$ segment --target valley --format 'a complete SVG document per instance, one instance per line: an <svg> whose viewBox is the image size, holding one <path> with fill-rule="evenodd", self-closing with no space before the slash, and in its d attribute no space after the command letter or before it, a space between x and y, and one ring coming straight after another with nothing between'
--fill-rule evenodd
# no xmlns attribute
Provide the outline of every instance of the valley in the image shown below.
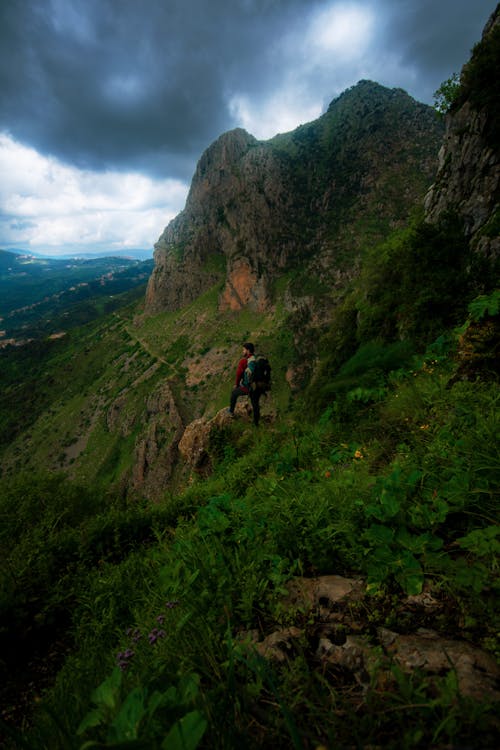
<svg viewBox="0 0 500 750"><path fill-rule="evenodd" d="M34 257L0 250L0 347L22 345L29 340L52 336L59 336L70 327L80 325L123 305L123 296L146 284L153 266L152 261L134 261L123 258L109 258L86 260L77 259L67 260Z"/></svg>

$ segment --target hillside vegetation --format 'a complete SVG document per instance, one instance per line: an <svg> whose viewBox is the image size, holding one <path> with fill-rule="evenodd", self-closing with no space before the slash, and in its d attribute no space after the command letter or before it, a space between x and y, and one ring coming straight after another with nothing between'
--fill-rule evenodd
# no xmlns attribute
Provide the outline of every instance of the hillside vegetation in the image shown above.
<svg viewBox="0 0 500 750"><path fill-rule="evenodd" d="M457 665L437 672L405 670L380 639L381 630L413 635L419 626L492 655L498 650L498 525L498 294L479 273L467 276L471 257L458 264L445 242L458 249L452 228L436 230L419 223L374 251L319 344L320 366L310 387L291 398L283 376L288 356L294 357L289 319L267 321L247 313L222 319L209 315L211 295L181 312L134 320L134 309L72 334L71 341L54 342L42 352L30 386L21 376L27 351L17 352L9 361L11 403L19 403L20 387L34 398L25 422L48 406L72 416L86 388L122 390L126 383L109 381L111 363L127 355L129 364L122 377L133 379L156 363L155 377L173 382L191 355L202 354L207 341L228 356L228 382L213 384L212 410L224 404L231 378L234 338L256 333L276 364L274 398L279 417L271 410L258 432L242 419L216 431L210 447L212 475L182 474L154 505L122 494L112 480L126 451L102 442L91 450L111 451L92 479L42 472L47 456L39 453L37 473L22 472L22 463L2 482L2 595L5 714L9 727L28 719L22 734L13 733L11 747L47 748L114 747L268 747L364 746L445 747L458 740L492 748L496 731L494 675L489 690L465 688ZM325 620L325 607L287 600L287 582L299 578L315 579L327 573L365 580L366 592L360 599L335 606L336 619ZM326 635L338 648L356 636L363 670L330 661L317 646ZM257 646L274 632L287 642L285 659L264 658ZM23 692L6 678L15 663L24 667L37 675ZM439 246L442 250L441 275L425 271ZM56 678L29 721L35 697Z"/></svg>
<svg viewBox="0 0 500 750"><path fill-rule="evenodd" d="M262 256L244 258L228 217L213 204L208 223L190 221L203 215L209 159L248 148L247 175L255 177L252 137L240 132L221 138L200 162L189 210L164 233L144 305L136 302L69 331L67 337L0 351L1 486L0 491L0 687L5 750L90 750L94 748L160 750L291 748L302 750L343 748L490 749L498 747L500 698L498 469L500 291L498 284L498 155L491 146L488 112L470 106L469 88L477 81L489 89L480 100L494 113L499 91L490 69L500 52L496 31L488 45L476 48L447 126L444 155L423 217L406 202L395 224L384 211L374 233L364 224L375 204L364 212L352 268L344 275L328 253L294 265L294 246L276 275L260 276ZM224 414L242 342L250 340L273 362L273 389L264 401L262 424L255 429L244 406L235 420ZM281 158L298 164L307 142L320 153L324 143L313 125L272 143ZM348 122L353 99L358 124L364 85L337 102L322 123ZM204 462L191 461L179 449L189 427L209 435ZM211 242L211 219L228 244L226 261ZM246 185L240 174L221 177L217 166L212 185ZM354 200L341 206L354 232L357 217ZM173 238L187 236L191 267ZM248 302L228 293L239 279ZM325 177L312 171L296 175L298 183ZM259 225L257 212L244 228L251 238ZM366 121L368 144L378 119ZM329 265L329 283L323 283L320 264ZM498 8L488 27L498 28Z"/></svg>

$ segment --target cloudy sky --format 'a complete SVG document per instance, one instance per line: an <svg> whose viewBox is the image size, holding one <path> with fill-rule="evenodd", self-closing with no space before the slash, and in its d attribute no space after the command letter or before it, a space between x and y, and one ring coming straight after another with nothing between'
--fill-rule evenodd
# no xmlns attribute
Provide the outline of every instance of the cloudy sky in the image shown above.
<svg viewBox="0 0 500 750"><path fill-rule="evenodd" d="M0 0L0 248L16 247L49 254L151 248L165 226L183 207L192 175L203 150L223 132L239 125L263 140L317 118L335 97L364 77L406 91L418 100L432 105L434 90L466 62L498 0Z"/></svg>

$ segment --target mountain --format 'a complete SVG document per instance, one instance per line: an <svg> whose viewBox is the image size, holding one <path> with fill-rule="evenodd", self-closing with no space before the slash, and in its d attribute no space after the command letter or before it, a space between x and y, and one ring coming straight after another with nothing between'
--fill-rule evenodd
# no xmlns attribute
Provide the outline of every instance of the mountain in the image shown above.
<svg viewBox="0 0 500 750"><path fill-rule="evenodd" d="M43 378L58 384L62 403L51 411L53 445L45 441L44 399L31 407L33 422L28 439L22 431L15 440L9 425L10 444L3 456L5 472L21 464L65 468L74 478L119 482L125 491L158 498L166 485L185 473L178 455L178 443L189 422L209 415L226 403L236 345L251 335L273 360L275 385L267 410L285 406L294 391L300 390L310 377L318 356L318 344L351 278L357 274L364 254L397 227L402 227L428 187L434 173L442 127L434 111L403 93L364 80L334 101L320 119L262 144L240 129L223 135L202 155L194 175L185 210L171 222L156 245L154 267L148 283L144 311L129 324L119 315L110 327L113 342L100 351L100 366L96 372L93 359L74 354L67 364L68 383L45 362ZM94 378L90 397L81 405L81 393ZM108 389L101 376L115 384Z"/></svg>
<svg viewBox="0 0 500 750"><path fill-rule="evenodd" d="M288 408L302 392L316 394L308 409L319 410L331 388L331 377L365 340L381 338L420 347L464 315L468 301L491 286L491 267L477 271L466 245L473 238L471 253L484 246L487 226L493 226L498 194L491 188L498 177L497 155L486 136L492 130L490 108L478 109L462 88L460 104L448 116L437 176L438 154L445 128L434 111L398 89L391 90L369 81L362 81L338 97L318 120L262 143L241 129L223 134L199 159L184 210L167 226L156 245L144 306L129 321L122 313L106 324L99 347L93 346L94 328L67 341L66 376L58 372L61 343L45 352L43 376L29 392L31 429L25 432L25 420L7 417L9 441L3 452L4 472L36 465L65 469L75 479L119 484L124 492L158 498L166 487L182 479L188 469L177 451L182 435L193 420L208 419L225 404L239 341L254 339L273 361L275 386L267 405L269 414ZM420 211L426 194L426 224L405 234L409 218ZM8 415L19 366L15 364L3 390L9 394L5 407ZM72 261L63 267L80 273L99 261ZM47 403L51 382L58 385L57 405ZM99 351L99 368L92 357L80 355L79 348ZM481 216L471 223L470 206L481 207ZM52 442L45 441L48 423L52 423ZM455 226L447 225L455 207ZM26 268L39 268L32 259ZM467 69L474 71L474 56Z"/></svg>
<svg viewBox="0 0 500 750"><path fill-rule="evenodd" d="M499 229L500 225L500 95L498 89L498 63L494 63L500 41L500 19L498 13L494 13L485 27L481 42L474 48L471 59L462 71L460 90L446 118L446 132L439 156L439 168L433 185L426 196L425 203L427 220L434 223L449 212L457 213L463 223L465 235L477 253L487 258L498 259L500 255Z"/></svg>
<svg viewBox="0 0 500 750"><path fill-rule="evenodd" d="M63 339L42 339L0 351L0 616L0 687L8 750L95 746L194 747L496 747L498 743L498 481L498 382L500 375L500 294L498 288L497 129L498 9L464 71L447 119L439 170L431 189L435 116L405 95L365 82L339 97L320 120L261 144L241 130L223 136L201 157L185 209L160 237L146 299L71 329ZM273 363L273 388L262 404L262 427L253 431L247 404L241 403L234 421L225 412L242 341L253 340Z"/></svg>
<svg viewBox="0 0 500 750"><path fill-rule="evenodd" d="M219 304L222 309L238 310L248 305L262 311L273 302L273 285L287 272L298 274L297 287L312 278L329 287L354 274L365 247L380 241L392 229L405 224L412 209L434 177L443 130L434 110L416 102L401 89L390 90L370 81L362 81L332 102L327 112L316 121L262 143L240 128L225 134L209 147L198 163L184 210L168 225L155 246L155 266L146 294L147 313L179 309L220 280L225 281Z"/></svg>

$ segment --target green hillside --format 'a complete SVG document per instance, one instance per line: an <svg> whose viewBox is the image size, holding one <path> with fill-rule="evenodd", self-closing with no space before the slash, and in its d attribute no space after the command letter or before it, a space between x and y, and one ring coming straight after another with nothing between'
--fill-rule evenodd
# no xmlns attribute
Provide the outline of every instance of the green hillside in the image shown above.
<svg viewBox="0 0 500 750"><path fill-rule="evenodd" d="M81 325L68 326L67 335L0 349L0 682L2 746L6 750L132 750L384 748L422 750L492 749L498 747L500 688L499 551L499 446L500 306L497 204L490 186L499 173L488 116L497 111L498 33L476 48L448 120L444 155L431 198L433 220L417 211L405 227L382 214L373 234L361 226L362 250L349 274L332 264L330 285L290 256L270 284L261 310L221 304L227 278L203 245L211 227L196 222L206 208L201 192L194 214L182 217L181 231L196 231L200 246L191 246L194 264L174 279L177 259L168 266L168 243L156 252L155 304L133 300ZM251 340L272 361L273 388L263 401L261 425L255 428L244 405L233 420L225 411L243 341ZM299 169L306 144L322 150L313 126L271 144L296 166L297 184L316 177ZM355 201L337 205L356 227ZM475 80L487 89L468 106ZM356 119L370 134L378 121ZM235 133L221 145L247 139Z"/></svg>
<svg viewBox="0 0 500 750"><path fill-rule="evenodd" d="M183 731L188 746L222 747L297 747L374 744L443 747L458 740L490 747L496 730L493 687L479 699L464 688L461 672L408 672L381 646L380 632L414 633L419 626L492 655L498 650L497 568L498 368L498 295L486 276L455 273L458 247L466 270L472 261L451 228L438 230L418 224L379 247L344 297L328 330L318 335L316 376L303 389L292 393L284 374L293 360L297 321L280 303L279 288L272 313L217 313L217 288L181 311L144 318L136 305L71 333L64 339L2 353L2 549L2 629L4 718L10 728L28 720L21 736L13 730L11 747L63 747L124 746L136 737L138 747L169 747ZM181 393L187 418L216 413L227 401L241 340L253 338L272 360L274 386L259 432L242 419L217 430L210 441L211 476L202 476L179 464L165 493L152 505L136 493L123 494L122 476L130 471L135 440L146 422L150 395L164 380ZM337 605L327 626L324 607L286 603L287 581L333 575L364 579L367 593L347 606ZM356 634L364 645L362 672L319 656L318 643L325 633L338 649ZM287 658L264 659L254 645L280 632ZM132 394L116 417L121 429L111 432L110 408L125 391ZM441 275L425 272L439 245ZM206 366L211 357L224 360L223 374ZM34 715L34 697L50 685ZM418 604L421 596L432 602L430 609ZM402 279L410 291L401 296Z"/></svg>

